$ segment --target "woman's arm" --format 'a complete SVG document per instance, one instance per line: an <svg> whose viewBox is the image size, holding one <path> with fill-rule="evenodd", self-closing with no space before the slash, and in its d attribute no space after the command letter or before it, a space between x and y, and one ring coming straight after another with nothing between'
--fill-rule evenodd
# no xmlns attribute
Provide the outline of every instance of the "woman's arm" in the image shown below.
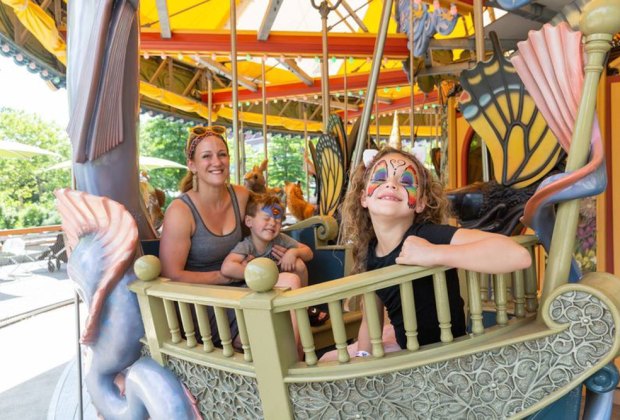
<svg viewBox="0 0 620 420"><path fill-rule="evenodd" d="M365 306L366 304L364 299L362 309L363 317L359 329L357 343L358 343L357 350L359 352L364 352L372 354L372 347L370 339L369 331ZM380 325L382 334L384 322L384 305L381 299L375 294L376 309L379 315Z"/></svg>
<svg viewBox="0 0 620 420"><path fill-rule="evenodd" d="M466 229L457 229L449 245L440 245L432 244L426 240L415 236L410 236L406 238L399 256L395 262L399 264L429 266L435 266L442 265L493 274L505 273L529 267L531 263L530 253L523 247L510 238L503 235L476 230Z"/></svg>
<svg viewBox="0 0 620 420"><path fill-rule="evenodd" d="M298 244L296 248L292 248L287 251L288 252L293 251L296 257L301 259L301 260L305 262L310 261L313 257L313 253L310 247L309 247L305 244L298 242Z"/></svg>
<svg viewBox="0 0 620 420"><path fill-rule="evenodd" d="M179 200L174 200L165 213L162 233L160 241L160 258L162 266L162 276L167 277L174 281L180 281L190 283L215 284L228 284L232 282L232 279L223 276L220 271L204 272L195 272L185 270L185 266L191 245L191 238L194 227L193 217L189 208Z"/></svg>

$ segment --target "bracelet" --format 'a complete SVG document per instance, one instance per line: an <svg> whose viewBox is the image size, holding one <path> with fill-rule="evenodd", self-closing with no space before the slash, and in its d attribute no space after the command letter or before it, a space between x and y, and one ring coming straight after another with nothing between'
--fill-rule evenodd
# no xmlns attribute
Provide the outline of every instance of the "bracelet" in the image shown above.
<svg viewBox="0 0 620 420"><path fill-rule="evenodd" d="M363 350L360 350L356 352L356 357L368 357L372 355L368 352Z"/></svg>

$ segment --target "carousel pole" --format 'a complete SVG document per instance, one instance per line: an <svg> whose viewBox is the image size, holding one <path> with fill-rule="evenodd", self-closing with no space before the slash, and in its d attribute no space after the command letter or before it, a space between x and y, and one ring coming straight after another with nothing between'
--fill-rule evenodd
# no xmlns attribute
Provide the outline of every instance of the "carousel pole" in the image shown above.
<svg viewBox="0 0 620 420"><path fill-rule="evenodd" d="M267 160L268 158L267 128L267 108L266 89L266 85L265 56L261 56L261 82L262 86L261 90L262 106L262 129L263 139L264 159ZM265 173L265 184L268 185L268 169Z"/></svg>
<svg viewBox="0 0 620 420"><path fill-rule="evenodd" d="M413 22L413 0L410 0L409 19L409 32L411 36L411 43L409 53L409 66L410 98L410 129L411 147L413 148L415 140L414 125L414 58L414 45Z"/></svg>
<svg viewBox="0 0 620 420"><path fill-rule="evenodd" d="M237 57L236 17L236 0L230 0L230 7L231 49L232 84L232 95L233 125L233 142L235 145L235 182L240 185L241 175L241 168L240 155L241 141L238 130L238 120L239 116L238 105L238 80Z"/></svg>
<svg viewBox="0 0 620 420"><path fill-rule="evenodd" d="M355 168L361 162L365 139L368 133L369 123L370 117L375 96L377 83L387 32L393 0L385 0L384 4L376 43L373 55L373 59L370 76L367 89L367 94L362 116L360 128L357 139L351 168ZM350 174L352 175L355 171L351 169Z"/></svg>
<svg viewBox="0 0 620 420"><path fill-rule="evenodd" d="M212 105L213 87L213 76L211 72L207 70L207 76L208 108L208 117L209 125L213 124L212 112L212 108L213 104Z"/></svg>
<svg viewBox="0 0 620 420"><path fill-rule="evenodd" d="M328 36L327 19L330 11L334 10L338 7L342 0L338 0L333 6L330 6L327 1L323 0L318 7L314 0L312 0L312 4L315 9L319 10L322 22L322 76L321 81L322 95L323 111L322 109L323 123L323 132L327 133L328 122L330 111L329 80L328 44Z"/></svg>
<svg viewBox="0 0 620 420"><path fill-rule="evenodd" d="M473 7L475 38L476 60L480 62L484 61L485 57L484 34L483 11L483 0L473 0ZM489 171L489 165L487 149L485 141L481 139L482 166L483 176L483 181L488 182L490 178Z"/></svg>
<svg viewBox="0 0 620 420"><path fill-rule="evenodd" d="M348 97L347 64L347 59L345 56L344 61L344 80L343 78L344 86L344 120L345 134L347 134L348 128Z"/></svg>

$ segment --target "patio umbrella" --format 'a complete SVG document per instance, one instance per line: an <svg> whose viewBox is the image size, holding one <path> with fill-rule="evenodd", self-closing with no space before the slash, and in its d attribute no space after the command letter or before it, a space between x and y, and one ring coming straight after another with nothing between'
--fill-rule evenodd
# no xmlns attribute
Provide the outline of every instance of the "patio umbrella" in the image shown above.
<svg viewBox="0 0 620 420"><path fill-rule="evenodd" d="M58 154L50 151L33 146L28 145L16 142L8 141L0 141L0 158L21 159L27 159L31 158L35 156L43 155L52 156L59 156Z"/></svg>
<svg viewBox="0 0 620 420"><path fill-rule="evenodd" d="M185 165L180 164L176 162L160 158L153 157L139 156L139 168L147 170L168 168L181 169L188 169ZM71 169L71 161L67 160L46 168L45 171L61 169Z"/></svg>

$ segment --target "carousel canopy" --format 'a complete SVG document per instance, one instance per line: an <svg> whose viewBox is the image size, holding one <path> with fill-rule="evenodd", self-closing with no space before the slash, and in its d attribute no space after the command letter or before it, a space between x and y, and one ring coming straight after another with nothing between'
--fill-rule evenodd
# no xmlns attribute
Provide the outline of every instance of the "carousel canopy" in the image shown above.
<svg viewBox="0 0 620 420"><path fill-rule="evenodd" d="M176 117L226 123L233 117L230 20L231 16L231 0L141 0L140 5L140 90L143 109L172 115ZM237 51L240 118L245 127L259 127L262 123L263 104L267 115L267 126L279 130L319 132L322 128L321 89L322 26L321 16L311 0L236 0ZM399 111L404 136L408 132L411 104L410 96L414 96L414 123L433 132L434 105L441 102L454 91L456 76L474 62L474 28L472 16L472 0L449 2L442 1L427 5L420 2L398 1L390 21L373 110L381 121L375 128L389 133L394 112ZM365 97L383 4L382 0L344 0L328 2L339 5L327 16L330 109L350 121L358 117L365 106ZM63 87L65 78L67 19L65 1L0 0L0 53L10 56L57 87ZM586 1L542 0L508 13L500 9L501 1L487 1L484 16L486 31L495 30L505 49L514 48L516 42L526 38L527 32L551 20L572 20ZM428 41L427 49L414 57L414 65L405 64L410 54L401 13L396 15L397 8L422 7L439 11L448 21L455 20L448 35L437 34ZM409 82L406 72L412 69L418 81L415 85Z"/></svg>

